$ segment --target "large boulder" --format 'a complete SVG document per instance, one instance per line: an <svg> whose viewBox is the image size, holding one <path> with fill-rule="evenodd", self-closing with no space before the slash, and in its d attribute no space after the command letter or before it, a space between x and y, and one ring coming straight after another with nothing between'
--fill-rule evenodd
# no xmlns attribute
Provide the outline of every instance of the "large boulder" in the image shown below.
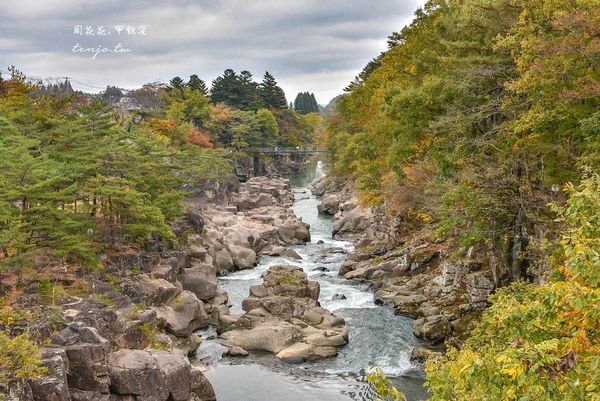
<svg viewBox="0 0 600 401"><path fill-rule="evenodd" d="M305 242L310 240L310 226L302 221L295 219L289 219L284 221L278 225L278 234L281 240L287 243L300 243Z"/></svg>
<svg viewBox="0 0 600 401"><path fill-rule="evenodd" d="M193 292L200 300L207 301L213 299L217 291L217 282L216 271L214 267L210 265L202 263L192 265L190 268L185 269L181 278L183 289Z"/></svg>
<svg viewBox="0 0 600 401"><path fill-rule="evenodd" d="M122 319L124 320L122 333L116 338L116 343L119 348L142 349L146 348L151 345L147 333L148 327L154 331L156 329L157 315L156 311L150 309L146 309L142 311L138 311L134 308L122 312L125 314Z"/></svg>
<svg viewBox="0 0 600 401"><path fill-rule="evenodd" d="M368 209L362 210L360 206L356 206L352 210L344 211L341 215L334 223L332 234L336 237L353 236L364 232L373 225L373 217L372 212Z"/></svg>
<svg viewBox="0 0 600 401"><path fill-rule="evenodd" d="M235 330L226 332L221 335L224 344L228 346L237 346L247 350L259 350L277 353L296 342L301 338L300 331L297 327L289 323L281 321L263 322L250 330Z"/></svg>
<svg viewBox="0 0 600 401"><path fill-rule="evenodd" d="M319 213L324 214L334 215L338 212L340 203L339 197L336 195L326 195L321 202L317 207Z"/></svg>
<svg viewBox="0 0 600 401"><path fill-rule="evenodd" d="M257 256L255 252L252 249L241 246L235 245L229 245L228 247L231 257L236 268L241 270L253 268L256 264Z"/></svg>
<svg viewBox="0 0 600 401"><path fill-rule="evenodd" d="M451 334L452 328L450 323L447 317L443 315L437 315L433 316L423 317L414 321L413 324L413 332L415 336L421 339L428 340L434 343L438 343L442 341Z"/></svg>
<svg viewBox="0 0 600 401"><path fill-rule="evenodd" d="M102 394L109 394L108 368L106 362L106 358L110 348L110 343L106 339L99 335L98 331L94 328L86 326L80 322L75 322L64 329L54 334L51 339L54 346L60 346L64 351L64 355L61 350L57 354L68 361L68 367L67 380L70 389L74 389Z"/></svg>
<svg viewBox="0 0 600 401"><path fill-rule="evenodd" d="M205 376L200 368L192 366L191 373L191 390L195 395L198 401L216 401L216 396L213 388L211 384Z"/></svg>
<svg viewBox="0 0 600 401"><path fill-rule="evenodd" d="M41 350L42 356L42 365L48 369L49 377L36 378L28 381L29 386L32 392L33 399L36 401L68 401L72 398L68 386L67 375L69 367L69 362L64 349L58 348L46 347Z"/></svg>
<svg viewBox="0 0 600 401"><path fill-rule="evenodd" d="M142 275L135 281L128 281L123 284L124 293L130 297L134 303L139 303L144 302L148 305L163 305L170 302L178 296L182 289L163 279L152 279L146 275Z"/></svg>
<svg viewBox="0 0 600 401"><path fill-rule="evenodd" d="M250 294L242 303L245 314L236 318L228 326L221 326L221 341L228 347L240 347L246 350L260 350L275 353L279 359L289 362L297 362L314 360L336 355L338 347L348 343L348 333L343 319L334 315L329 311L319 306L318 299L320 290L318 282L308 280L305 272L299 267L283 265L277 265L270 267L263 277L263 284L250 287Z"/></svg>
<svg viewBox="0 0 600 401"><path fill-rule="evenodd" d="M205 311L204 304L198 299L194 293L184 290L170 304L151 308L156 312L157 318L165 322L165 327L168 332L178 337L189 337L191 333L199 328L206 327L209 323L208 315Z"/></svg>
<svg viewBox="0 0 600 401"><path fill-rule="evenodd" d="M281 351L276 355L278 359L287 362L297 363L316 360L337 355L337 348L334 346L318 346L308 343L302 342L298 342Z"/></svg>
<svg viewBox="0 0 600 401"><path fill-rule="evenodd" d="M412 349L410 357L410 361L417 361L423 363L428 359L433 357L437 357L442 355L442 353L438 351L431 350L425 347L416 346Z"/></svg>
<svg viewBox="0 0 600 401"><path fill-rule="evenodd" d="M215 265L218 274L223 275L228 273L234 270L234 263L230 253L227 249L222 249L217 251L215 257Z"/></svg>
<svg viewBox="0 0 600 401"><path fill-rule="evenodd" d="M416 317L420 315L420 311L419 310L422 304L426 302L427 298L421 294L415 293L416 294L404 295L398 295L392 298L392 302L397 312L400 314L412 317Z"/></svg>
<svg viewBox="0 0 600 401"><path fill-rule="evenodd" d="M124 349L111 354L108 359L111 388L111 392L123 396L132 396L136 399L151 401L189 401L192 389L192 370L190 364L185 358L169 352L164 351L130 350Z"/></svg>

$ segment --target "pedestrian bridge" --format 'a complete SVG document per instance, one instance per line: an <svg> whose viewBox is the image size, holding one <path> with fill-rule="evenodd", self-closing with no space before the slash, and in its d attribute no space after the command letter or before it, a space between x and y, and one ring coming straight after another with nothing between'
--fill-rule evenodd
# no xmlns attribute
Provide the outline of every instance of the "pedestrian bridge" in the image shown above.
<svg viewBox="0 0 600 401"><path fill-rule="evenodd" d="M249 153L260 154L306 154L325 153L328 151L324 148L314 146L294 147L282 147L277 146L273 147L251 148L244 150Z"/></svg>

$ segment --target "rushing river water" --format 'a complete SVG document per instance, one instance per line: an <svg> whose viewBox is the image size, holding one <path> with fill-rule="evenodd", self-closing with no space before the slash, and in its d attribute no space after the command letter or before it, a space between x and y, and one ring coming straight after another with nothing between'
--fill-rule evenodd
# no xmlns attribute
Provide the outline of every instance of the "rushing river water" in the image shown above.
<svg viewBox="0 0 600 401"><path fill-rule="evenodd" d="M290 401L313 400L331 401L370 400L371 396L362 378L370 366L381 367L406 394L409 401L427 399L427 394L422 385L423 379L417 367L410 362L409 357L412 347L418 342L412 334L411 321L407 318L396 316L390 308L376 306L373 301L373 294L366 285L353 283L338 276L338 271L348 251L353 249L353 243L331 239L333 218L317 214L318 201L308 187L312 180L324 174L321 163L313 162L301 173L289 180L295 196L293 208L295 214L310 225L311 241L305 245L293 247L303 260L295 260L279 257L264 257L255 269L239 272L219 279L219 287L228 292L232 315L242 313L241 304L243 299L248 296L250 286L262 283L261 276L270 266L278 264L290 264L302 267L310 279L319 281L321 289L319 300L322 306L345 318L349 328L349 344L339 350L338 356L315 362L293 365L282 363L270 354L253 354L246 358L221 358L224 349L216 340L214 329L201 333L206 339L199 349L197 358L211 361L207 376L213 385L219 401ZM343 294L345 299L340 299L339 294Z"/></svg>

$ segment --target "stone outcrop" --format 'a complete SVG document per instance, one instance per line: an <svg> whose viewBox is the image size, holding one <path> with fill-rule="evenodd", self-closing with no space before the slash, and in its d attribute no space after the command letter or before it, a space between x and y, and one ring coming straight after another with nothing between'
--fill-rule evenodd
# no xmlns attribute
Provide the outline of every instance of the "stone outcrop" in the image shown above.
<svg viewBox="0 0 600 401"><path fill-rule="evenodd" d="M336 355L337 347L345 345L348 340L348 333L343 319L320 307L318 300L320 290L318 282L310 281L300 267L278 265L271 267L263 277L263 284L251 287L249 296L242 303L245 315L230 317L232 321L220 337L223 344L233 349L237 347L247 351L259 350L274 353L279 359L289 362L297 362L314 360Z"/></svg>
<svg viewBox="0 0 600 401"><path fill-rule="evenodd" d="M204 212L206 235L193 238L193 246L207 252L193 252L201 262L214 266L218 275L225 275L232 271L254 268L260 254L269 253L274 247L303 243L310 240L309 226L296 217L290 207L293 202L293 194L289 188L288 179L270 179L262 177L254 177L239 186L237 192L232 193L230 205L206 205Z"/></svg>
<svg viewBox="0 0 600 401"><path fill-rule="evenodd" d="M318 196L322 196L321 203L317 206L319 213L333 215L335 216L335 220L332 233L335 238L355 240L371 230L374 226L375 217L373 211L368 208L364 208L359 205L356 191L351 183L336 179L329 176L324 176L314 181L311 185L312 193Z"/></svg>
<svg viewBox="0 0 600 401"><path fill-rule="evenodd" d="M124 245L115 245L117 251L106 255L106 283L95 278L90 281L90 293L82 298L74 297L62 306L64 321L43 351L44 364L48 367L49 377L32 380L25 387L34 400L70 401L215 400L213 389L200 371L191 367L187 358L197 350L201 340L193 331L213 323L222 331L257 329L247 338L266 342L260 347L244 343L241 347L232 346L228 354L239 356L248 355L246 349L268 349L278 353L302 341L308 349L294 351L294 355L303 354L302 360L335 354L335 345L344 343L347 336L343 323L318 306L318 284L304 280L305 290L294 294L266 293L261 305L265 313L263 317L230 316L227 294L217 289L217 276L234 271L253 268L262 254L274 254L300 258L289 246L303 243L310 240L309 226L296 217L291 209L293 197L287 180L255 177L244 183L198 183L197 195L188 199L185 217L174 224L173 231L184 240L182 249L174 250L167 243L158 241L140 251ZM302 320L304 312L309 312L313 320L322 320L320 328L313 327ZM279 298L287 298L282 307L278 306ZM272 288L284 288L278 284Z"/></svg>
<svg viewBox="0 0 600 401"><path fill-rule="evenodd" d="M189 362L185 359L169 352L153 350L121 350L109 355L108 362L111 392L122 398L133 397L137 400L160 401L166 400L179 401L186 401L193 398L203 400L215 400L214 393L208 381L198 378L199 372L193 370ZM201 380L202 388L197 387Z"/></svg>
<svg viewBox="0 0 600 401"><path fill-rule="evenodd" d="M403 235L395 234L402 231L402 222L392 220L379 210L361 209L351 182L341 181L331 177L324 177L312 183L312 192L323 198L318 210L323 213L335 212L334 234L338 237L353 240L356 244L355 250L349 254L339 272L347 279L368 282L374 286L376 303L392 304L397 313L414 318L413 331L417 337L433 343L439 343L452 336L461 337L469 331L474 320L488 304L488 297L496 288L494 275L489 265L486 252L474 248L461 250L454 242L436 239L426 226Z"/></svg>
<svg viewBox="0 0 600 401"><path fill-rule="evenodd" d="M113 350L111 342L101 336L95 328L87 326L80 322L75 322L53 335L50 344L42 348L42 364L48 368L50 376L27 381L34 401L96 401L129 400L170 401L211 401L215 399L212 387L200 372L194 370L186 357L173 352L150 349L125 349Z"/></svg>
<svg viewBox="0 0 600 401"><path fill-rule="evenodd" d="M188 355L196 352L201 340L194 332L197 328L206 327L219 312L228 313L226 294L217 290L216 267L198 260L208 255L199 247L189 247L189 255L177 252L158 260L148 273L139 273L123 278L119 284L109 284L96 280L92 281L92 296L63 305L63 315L67 327L51 335L49 344L42 349L43 363L50 373L49 377L30 380L28 385L33 401L127 401L131 400L182 401L215 400L213 389L201 373L190 367Z"/></svg>

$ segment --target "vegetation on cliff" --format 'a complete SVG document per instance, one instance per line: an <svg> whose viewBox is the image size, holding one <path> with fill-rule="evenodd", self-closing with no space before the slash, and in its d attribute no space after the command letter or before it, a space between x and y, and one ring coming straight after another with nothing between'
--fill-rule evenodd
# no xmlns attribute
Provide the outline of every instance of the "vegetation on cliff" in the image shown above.
<svg viewBox="0 0 600 401"><path fill-rule="evenodd" d="M599 165L600 91L597 0L559 1L484 0L454 1L431 0L417 14L412 24L390 38L390 48L366 66L337 104L338 114L331 117L325 140L337 172L355 178L365 204L385 203L389 212L403 218L408 223L435 220L438 234L459 236L463 245L486 244L501 264L509 266L504 282L529 275L531 244L555 237L553 215L547 205L551 202L564 202L566 195L560 188L568 181L577 181L583 172L595 170Z"/></svg>
<svg viewBox="0 0 600 401"><path fill-rule="evenodd" d="M433 393L432 401L455 400L600 400L600 392L600 275L600 176L596 174L582 182L578 189L568 186L567 191L571 196L565 207L554 207L565 227L559 247L554 256L554 266L550 280L540 286L519 282L501 290L492 297L493 306L485 312L482 320L461 349L452 348L445 357L429 361L427 368L428 383Z"/></svg>
<svg viewBox="0 0 600 401"><path fill-rule="evenodd" d="M497 292L492 305L468 341L428 364L427 373L434 400L600 400L598 368L600 315L598 272L600 268L600 178L594 173L600 166L600 48L598 0L549 1L493 0L442 1L432 0L419 10L412 24L389 38L389 49L371 61L347 88L348 93L337 101L337 114L330 117L325 138L336 172L355 179L365 205L384 204L388 213L404 222L403 229L430 224L440 237L457 237L463 246L477 245L488 250L501 285L519 281Z"/></svg>

